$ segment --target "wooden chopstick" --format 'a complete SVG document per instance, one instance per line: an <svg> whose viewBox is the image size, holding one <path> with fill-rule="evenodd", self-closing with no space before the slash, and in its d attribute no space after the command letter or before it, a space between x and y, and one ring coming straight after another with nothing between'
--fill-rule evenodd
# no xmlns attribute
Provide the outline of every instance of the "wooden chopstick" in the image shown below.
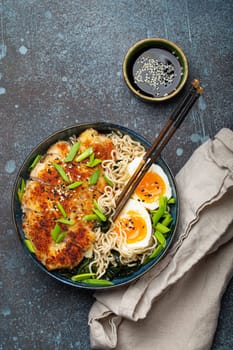
<svg viewBox="0 0 233 350"><path fill-rule="evenodd" d="M121 193L116 202L116 208L115 212L112 217L112 220L115 221L118 216L128 200L145 174L158 157L171 138L175 132L180 126L191 108L200 95L203 93L203 90L198 79L193 80L191 88L187 95L184 98L179 106L174 111L169 119L162 129L158 136L155 140L152 145L145 154L143 158L138 167L123 189Z"/></svg>
<svg viewBox="0 0 233 350"><path fill-rule="evenodd" d="M133 183L142 169L145 164L145 163L150 156L153 152L158 146L161 141L172 125L172 124L177 118L186 104L189 99L199 86L200 85L199 80L195 79L192 83L191 88L187 94L182 101L174 111L169 119L162 129L152 145L145 154L134 174L129 180L118 198L116 204L116 208L119 204L124 198L130 187Z"/></svg>

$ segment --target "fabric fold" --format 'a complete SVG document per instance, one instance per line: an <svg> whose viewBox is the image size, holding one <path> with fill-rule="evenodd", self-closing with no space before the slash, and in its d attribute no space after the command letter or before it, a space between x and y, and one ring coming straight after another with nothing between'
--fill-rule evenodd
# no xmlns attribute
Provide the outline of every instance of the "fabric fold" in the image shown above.
<svg viewBox="0 0 233 350"><path fill-rule="evenodd" d="M152 269L138 280L131 284L108 292L99 292L95 294L96 300L90 312L89 319L91 343L92 349L141 349L134 340L130 344L130 333L134 334L135 340L139 338L138 324L149 326L143 331L146 338L143 349L149 349L153 341L159 345L153 349L170 348L165 345L163 337L168 337L169 328L164 327L164 333L153 332L147 318L159 319L163 323L167 317L160 314L167 308L166 303L170 306L170 315L171 319L177 314L172 302L175 296L177 305L182 304L182 300L187 300L187 307L192 309L191 327L197 327L200 316L212 323L205 344L210 345L216 325L216 319L218 312L220 299L227 282L233 274L229 246L232 246L233 234L232 230L233 214L233 132L228 129L221 129L213 140L209 140L198 148L176 176L176 182L180 200L180 218L176 237L167 255ZM196 306L192 290L199 295L204 282L209 292L209 285L216 283L213 297L214 303L211 307L208 293L200 294L203 300L208 306L203 308L204 315ZM178 327L177 332L185 326L187 314L181 310L183 321L172 330ZM197 279L198 272L206 278L199 286L197 282L191 278L192 274ZM199 349L192 340L189 347L172 347L171 349ZM221 268L224 272L220 277L218 273L220 258L214 258L222 255ZM211 308L213 316L210 320L208 314ZM126 324L130 330L128 334L125 329ZM228 252L227 256L222 254L222 250ZM189 281L192 289L184 281ZM213 274L208 278L208 271ZM171 345L167 340L167 345ZM127 347L129 343L132 347Z"/></svg>

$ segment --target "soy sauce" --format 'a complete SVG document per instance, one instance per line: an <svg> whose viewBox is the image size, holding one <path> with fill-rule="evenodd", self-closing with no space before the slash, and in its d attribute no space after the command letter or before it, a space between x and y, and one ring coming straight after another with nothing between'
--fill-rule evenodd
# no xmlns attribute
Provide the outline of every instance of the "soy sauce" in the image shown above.
<svg viewBox="0 0 233 350"><path fill-rule="evenodd" d="M133 64L132 70L134 85L144 94L155 97L163 97L168 95L174 91L178 86L181 79L182 74L183 74L181 65L177 56L171 52L161 48L151 48L141 53L137 58Z"/></svg>

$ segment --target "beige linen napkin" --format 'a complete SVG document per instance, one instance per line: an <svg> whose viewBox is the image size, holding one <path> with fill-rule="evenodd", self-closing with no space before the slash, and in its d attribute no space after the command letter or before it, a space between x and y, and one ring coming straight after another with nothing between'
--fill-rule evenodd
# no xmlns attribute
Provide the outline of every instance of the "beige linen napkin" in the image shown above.
<svg viewBox="0 0 233 350"><path fill-rule="evenodd" d="M151 270L132 284L109 291L95 293L96 301L89 312L89 320L91 344L92 349L142 350L205 350L210 349L217 323L221 298L226 286L233 274L233 132L225 128L220 130L213 140L209 140L195 151L191 158L176 176L176 181L180 199L180 218L176 238L167 255Z"/></svg>

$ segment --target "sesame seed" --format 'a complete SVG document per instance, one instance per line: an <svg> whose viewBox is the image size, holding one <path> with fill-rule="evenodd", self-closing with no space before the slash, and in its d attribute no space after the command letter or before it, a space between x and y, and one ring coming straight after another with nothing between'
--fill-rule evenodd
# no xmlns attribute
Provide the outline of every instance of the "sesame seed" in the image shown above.
<svg viewBox="0 0 233 350"><path fill-rule="evenodd" d="M158 87L162 85L166 87L168 83L169 84L173 84L172 83L175 77L175 68L172 63L166 64L165 64L156 59L148 57L143 57L140 61L141 66L140 67L136 72L134 77L135 79L135 83L144 83L148 84L151 88L158 90L159 89Z"/></svg>

